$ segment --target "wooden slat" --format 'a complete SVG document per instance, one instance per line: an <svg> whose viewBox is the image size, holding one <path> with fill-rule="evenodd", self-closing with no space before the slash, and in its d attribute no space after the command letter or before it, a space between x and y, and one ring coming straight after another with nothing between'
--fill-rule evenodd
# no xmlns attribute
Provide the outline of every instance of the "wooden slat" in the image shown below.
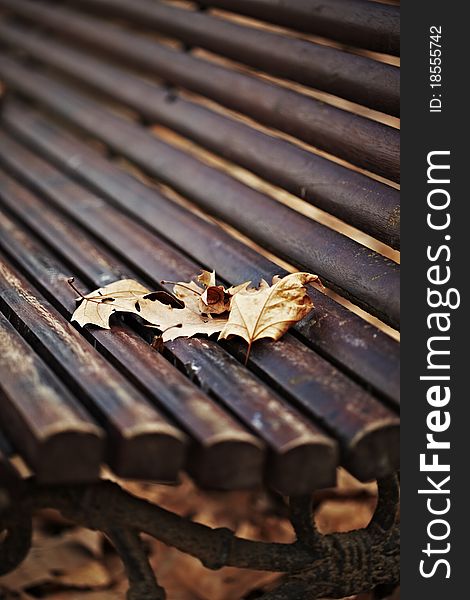
<svg viewBox="0 0 470 600"><path fill-rule="evenodd" d="M341 443L345 461L358 477L365 479L374 477L378 469L381 473L396 469L398 438L398 419L394 414L318 355L286 335L282 340L271 346L276 346L277 352L269 353L262 342L252 350L250 362L256 370L263 373L274 382L277 387L285 390L291 395L292 399L332 431ZM110 216L113 210L110 206L105 208L90 195L40 160L25 151L16 155L15 173L64 210L73 214L85 228L90 229L110 247L135 268L152 280L154 286L173 269L171 280L191 271L197 273L198 266L182 256L168 263L154 258L169 250L159 239L121 214L118 220ZM71 260L75 260L76 269L81 269L77 251L69 240ZM291 362L303 374L293 378L284 366ZM234 352L246 350L243 344L229 343L228 347ZM11 165L15 164L13 148L10 144L8 157L3 157ZM40 216L37 212L29 223L31 227L38 222ZM12 201L10 208L16 211L21 210L21 205ZM372 450L364 460L364 450L367 446ZM356 450L361 454L361 460L355 460ZM62 253L64 240L56 250ZM25 219L33 215L32 211L28 209ZM116 230L114 225L120 222L120 229ZM387 435L381 436L380 431L386 431Z"/></svg>
<svg viewBox="0 0 470 600"><path fill-rule="evenodd" d="M91 481L98 478L103 456L103 434L78 402L0 312L0 419L15 445L34 471L40 482L70 482Z"/></svg>
<svg viewBox="0 0 470 600"><path fill-rule="evenodd" d="M184 436L175 426L157 412L139 392L115 369L110 366L101 356L41 295L4 257L0 255L0 307L23 336L60 375L67 386L77 394L88 409L102 424L108 433L108 445L106 459L116 473L124 477L175 480L182 465Z"/></svg>
<svg viewBox="0 0 470 600"><path fill-rule="evenodd" d="M118 17L127 19L130 23L174 37L189 45L200 47L271 74L309 86L395 116L400 113L399 78L399 69L393 66L326 46L238 24L204 13L186 10L150 0L79 0L74 3L77 9L86 8L107 18Z"/></svg>
<svg viewBox="0 0 470 600"><path fill-rule="evenodd" d="M203 388L221 400L224 404L263 438L272 452L272 457L268 464L266 479L276 490L288 495L307 493L313 489L328 486L336 479L331 470L331 464L338 461L336 444L326 443L324 432L310 422L289 404L270 389L213 341L194 338L186 339L181 338L167 344L188 375L196 379Z"/></svg>
<svg viewBox="0 0 470 600"><path fill-rule="evenodd" d="M260 244L302 269L320 275L328 286L396 328L399 322L399 266L380 254L270 198L224 173L206 165L197 159L159 140L140 126L103 109L100 104L50 79L31 72L6 58L0 58L0 73L6 77L7 82L43 102L63 116L80 126L138 164L147 171L197 203L201 208L226 221Z"/></svg>
<svg viewBox="0 0 470 600"><path fill-rule="evenodd" d="M224 488L243 487L261 482L259 461L261 453L250 454L249 440L220 407L199 391L182 375L127 327L115 323L112 332L102 332L93 337L95 341L105 340L106 357L117 364L122 372L156 398L199 443L190 453L188 468L201 486ZM234 413L263 439L272 452L268 462L267 483L285 494L305 493L334 483L338 459L337 444L322 431L280 400L277 396L213 342L204 341L214 347L212 354L222 362L217 369L213 366L211 372L218 382L217 395L229 411ZM0 228L3 246L47 295L69 316L74 306L74 297L63 284L67 276L66 268L43 246L22 230L5 214L0 211ZM49 241L54 240L59 249L74 231L71 223L64 223L51 210L4 175L5 182L0 189L0 196L10 208L17 204L21 216ZM75 254L88 253L87 237L77 230L73 243ZM303 462L295 467L297 457L311 465L308 474L302 471ZM94 285L104 277L102 271L98 270ZM175 352L180 362L186 361L183 354ZM108 262L101 257L101 264Z"/></svg>
<svg viewBox="0 0 470 600"><path fill-rule="evenodd" d="M212 400L204 394L158 353L152 351L147 343L123 325L116 324L112 332L100 330L84 330L90 340L107 359L160 407L165 409L191 437L193 443L189 453L190 463L187 467L201 486L222 489L251 487L261 482L263 454L262 445L250 435ZM76 295L65 283L67 276L66 268L56 263L53 256L33 243L6 215L0 213L0 223L3 233L3 247L25 268L29 268L28 277L34 279L44 292L54 299L56 305L69 319L74 309ZM7 196L10 201L14 198L28 208L32 208L27 195L4 175L6 183L2 185L2 196L7 185L9 190L4 195L13 190L17 194Z"/></svg>
<svg viewBox="0 0 470 600"><path fill-rule="evenodd" d="M291 0L287 1L273 0L198 0L198 4L204 7L217 7L287 27L333 39L338 41L383 53L398 55L400 46L400 15L398 7L366 0Z"/></svg>
<svg viewBox="0 0 470 600"><path fill-rule="evenodd" d="M399 181L399 132L393 128L329 105L297 92L190 55L96 20L59 7L25 0L0 0L0 7L7 8L22 16L87 45L96 47L119 58L120 62L133 64L170 84L183 87L214 100L223 105L240 112L268 126L276 128L354 164L395 181Z"/></svg>
<svg viewBox="0 0 470 600"><path fill-rule="evenodd" d="M134 218L158 233L169 238L175 245L207 267L215 268L221 277L232 283L248 280L256 281L261 277L270 280L274 274L285 274L282 269L228 234L217 225L202 219L166 198L105 158L82 142L72 137L42 114L16 101L6 101L3 110L3 119L16 136L26 140L59 166L88 185ZM395 403L399 402L399 344L380 331L312 287L309 292L316 308L295 329L308 344L356 377ZM97 258L91 262L97 266ZM117 272L113 279L120 278Z"/></svg>
<svg viewBox="0 0 470 600"><path fill-rule="evenodd" d="M400 230L400 211L398 190L336 164L286 141L266 134L240 122L217 113L197 104L176 96L169 102L168 89L96 59L89 54L72 49L64 44L34 33L31 29L9 24L0 24L0 39L10 45L27 51L33 56L93 86L135 109L148 121L156 121L186 136L221 156L232 160L268 180L395 248L399 248Z"/></svg>

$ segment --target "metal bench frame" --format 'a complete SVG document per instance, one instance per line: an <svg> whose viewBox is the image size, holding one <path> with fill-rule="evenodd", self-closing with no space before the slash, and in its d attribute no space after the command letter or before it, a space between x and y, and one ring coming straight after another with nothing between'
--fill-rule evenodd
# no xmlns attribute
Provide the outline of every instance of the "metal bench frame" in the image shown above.
<svg viewBox="0 0 470 600"><path fill-rule="evenodd" d="M46 508L57 509L67 518L84 527L102 531L110 540L123 561L129 581L128 600L165 600L165 591L158 583L149 563L139 533L144 532L169 545L198 558L205 567L215 570L227 566L285 573L284 581L274 590L263 595L262 600L292 600L325 598L341 598L364 591L376 590L377 598L394 589L399 580L399 527L396 520L399 496L398 479L394 475L378 481L378 502L374 515L366 528L350 532L321 535L316 529L312 516L312 500L310 495L291 497L289 501L290 518L296 534L296 541L290 544L266 543L239 538L226 528L214 529L179 516L128 493L115 483L104 480L94 484L49 486L39 485L32 480L24 482L16 492L13 505L0 510L0 531L6 530L6 537L0 545L0 576L14 569L25 558L31 545L32 515L35 510Z"/></svg>

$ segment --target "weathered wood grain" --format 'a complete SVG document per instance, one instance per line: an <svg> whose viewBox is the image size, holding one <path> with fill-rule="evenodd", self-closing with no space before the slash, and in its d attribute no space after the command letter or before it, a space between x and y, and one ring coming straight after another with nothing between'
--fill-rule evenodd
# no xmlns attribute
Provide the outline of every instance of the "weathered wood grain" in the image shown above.
<svg viewBox="0 0 470 600"><path fill-rule="evenodd" d="M247 349L241 341L178 340L166 346L165 357L149 350L146 335L136 320L115 320L112 332L85 328L79 333L67 323L74 307L74 294L63 282L72 273L83 292L127 275L158 289L161 279L189 279L202 267L216 268L223 284L284 274L276 265L215 223L193 213L194 204L301 270L317 272L329 287L396 328L399 322L398 265L309 218L151 134L143 125L155 120L203 146L397 247L399 222L397 190L316 156L295 144L253 129L250 124L171 94L164 87L172 84L199 94L377 174L399 181L398 130L317 100L258 74L190 53L192 44L262 70L395 114L398 110L398 68L281 33L254 29L221 16L138 0L131 6L119 0L87 0L76 7L125 17L120 27L54 3L0 0L14 18L0 23L0 37L16 58L0 57L0 70L9 90L2 117L4 126L23 143L0 131L1 163L9 173L0 178L0 246L7 256L0 269L0 309L5 313L10 353L22 347L45 382L68 388L68 400L79 398L107 430L108 456L119 462L123 471L143 478L149 438L171 457L164 466L168 479L175 479L178 459L204 485L229 488L260 484L263 468L266 482L283 493L303 493L332 482L339 444L341 463L364 481L386 475L398 468L398 416L382 400L398 405L398 344L312 288L315 311L277 344L265 340L254 346L247 369L239 364ZM332 0L316 21L326 34L334 21L337 36L365 41L370 19L387 32L390 52L396 52L398 10L374 4L366 21L359 2ZM101 144L103 151L125 158L184 197L183 206L137 180L16 98L16 91ZM8 399L0 410L11 421L15 442L28 440L21 454L41 457L42 412L22 420L21 386L10 376L7 350L5 365ZM302 0L280 8L271 1L227 0L229 8L258 15L259 6L268 5L283 25L303 19L308 32L310 7ZM131 23L158 30L187 44L182 52L131 30ZM137 405L141 424L145 413L160 422L151 435L137 434L142 447L130 444L123 431L137 433ZM91 351L99 360L117 379L104 383L88 364ZM105 396L119 396L121 380L127 385L119 399L129 414L112 415L120 402L105 406ZM123 64L161 79L161 86L121 68ZM128 119L101 103L107 96L118 109L128 107ZM81 92L83 83L99 91L100 102ZM27 147L47 156L55 166L34 155ZM87 49L70 49L65 38ZM98 49L100 59L87 52ZM225 0L201 5L224 5Z"/></svg>
<svg viewBox="0 0 470 600"><path fill-rule="evenodd" d="M316 43L232 22L216 16L195 11L190 13L178 7L145 0L80 0L73 3L76 9L86 9L105 17L122 17L132 24L176 38L189 45L203 48L268 73L312 87L392 115L399 115L399 69L391 65ZM371 17L375 11L371 8Z"/></svg>
<svg viewBox="0 0 470 600"><path fill-rule="evenodd" d="M0 419L18 450L33 469L39 481L47 483L92 481L98 478L103 456L103 433L86 413L83 408L49 368L23 339L4 316L0 312Z"/></svg>
<svg viewBox="0 0 470 600"><path fill-rule="evenodd" d="M333 39L355 46L389 54L399 54L400 42L400 7L383 3L372 3L355 0L330 0L326 3L322 0L290 0L284 3L277 0L198 0L198 5L224 9L287 27Z"/></svg>
<svg viewBox="0 0 470 600"><path fill-rule="evenodd" d="M0 27L0 39L11 46L27 51L36 59L60 69L65 73L81 80L136 110L148 121L156 121L174 130L218 154L241 165L260 176L397 249L400 243L399 192L394 188L307 151L285 140L268 135L242 122L225 116L176 94L170 103L168 88L137 76L130 72L106 63L81 50L74 49L60 42L17 25L2 23Z"/></svg>
<svg viewBox="0 0 470 600"><path fill-rule="evenodd" d="M321 357L287 335L279 342L270 345L276 352L266 351L266 345L262 344L257 351L252 353L251 363L254 369L272 381L313 417L335 434L342 444L343 459L358 477L365 479L374 478L373 474L387 472L396 469L398 457L398 418L389 410ZM122 214L119 221L122 228L116 231L108 226L108 222L117 222L110 215L114 209L110 206L96 204L97 198L82 190L81 197L78 192L81 188L26 150L15 153L11 144L9 148L8 162L22 178L60 207L79 219L83 226L101 235L106 231L106 246L111 247L126 261L153 280L155 284L173 268L172 280L190 271L197 272L197 265L180 255L177 263L163 265L154 257L159 256L161 245L160 240ZM37 210L35 216L28 221L33 229L41 219ZM234 352L243 351L243 345L231 343L227 346ZM10 202L11 209L17 211L21 209L18 203ZM361 460L353 459L357 450L361 454ZM22 218L26 219L33 214L29 209ZM75 251L77 268L80 263L79 255ZM379 430L387 431L386 435L380 437ZM56 250L62 252L64 240ZM287 365L292 366L295 377L289 371ZM153 243L153 254L150 250Z"/></svg>
<svg viewBox="0 0 470 600"><path fill-rule="evenodd" d="M101 423L108 433L106 459L116 473L124 477L149 478L160 480L175 480L182 465L184 453L184 435L166 418L157 412L140 392L134 387L95 350L42 296L2 255L0 259L0 309L22 335L55 370L66 384L80 399L95 418Z"/></svg>
<svg viewBox="0 0 470 600"><path fill-rule="evenodd" d="M84 328L82 332L105 357L158 407L166 412L190 437L191 445L188 450L186 467L202 487L225 489L252 487L261 483L264 460L264 443L253 436L217 403L193 384L161 355L151 349L149 344L123 324L117 322L111 331ZM0 228L3 248L14 258L68 320L75 308L76 293L65 283L70 271L4 213L0 212ZM34 202L34 198L4 174L0 189L1 200L11 208L17 203L20 214L28 214L31 222L43 237L54 243L60 248L71 244L70 261L73 255L84 256L94 247L72 223L67 223L49 211L46 206ZM327 466L330 478L334 476L337 461L334 454ZM102 267L95 275L94 286L98 286L103 279ZM85 285L76 277L76 284L85 290ZM333 443L324 435L324 444L329 446ZM97 263L104 265L109 259L104 257ZM95 248L92 256L98 256L100 251ZM110 270L105 277L112 280Z"/></svg>
<svg viewBox="0 0 470 600"><path fill-rule="evenodd" d="M356 165L393 180L399 180L399 132L393 128L332 106L297 92L196 57L146 38L58 6L42 2L40 6L29 0L0 0L0 7L8 9L19 15L77 40L89 47L95 47L118 58L120 62L129 63L158 76L168 83L186 88L242 113L264 124L281 130Z"/></svg>
<svg viewBox="0 0 470 600"><path fill-rule="evenodd" d="M156 190L147 186L59 127L43 114L17 101L6 101L3 110L3 121L17 137L21 137L64 170L86 184L141 223L165 237L182 250L206 267L214 268L223 279L232 283L248 280L258 281L260 277L270 280L274 274L285 274L283 270L251 248L232 237L219 226L201 218L166 198ZM311 286L310 293L315 309L295 329L303 341L344 369L350 375L397 405L399 401L399 345L389 337ZM96 258L86 261L84 256L85 263L99 264Z"/></svg>
<svg viewBox="0 0 470 600"><path fill-rule="evenodd" d="M189 455L188 469L202 485L212 487L239 487L261 483L260 446L235 425L229 414L235 413L243 422L260 436L263 447L266 443L274 453L268 460L267 483L284 493L301 493L330 485L334 482L338 457L336 442L286 404L284 416L281 409L283 404L277 396L216 345L211 355L218 356L222 364L212 366L211 373L218 378L217 395L226 407L228 414L196 388L167 361L127 327L115 323L112 332L96 330L88 333L104 348L107 359L119 365L120 370L164 406L188 432L196 443ZM0 211L0 229L3 246L60 309L70 316L75 304L75 296L64 282L67 277L66 267L5 214ZM6 205L16 210L40 235L60 248L66 245L71 233L75 233L71 222L67 226L47 207L22 190L4 175L3 179L10 185L0 184L0 196ZM72 239L81 241L74 245L76 255L87 251L86 237L77 230ZM296 464L295 457L309 458L309 473L300 479L299 474L306 462ZM181 363L184 359L183 349L174 353ZM290 464L291 470L281 472L280 464ZM103 274L100 270L95 276L95 286ZM272 429L267 428L269 419L273 420ZM88 279L93 280L93 272L88 272ZM202 385L209 391L214 391L210 386ZM266 424L255 427L263 419ZM225 384L221 389L220 382L225 380Z"/></svg>
<svg viewBox="0 0 470 600"><path fill-rule="evenodd" d="M301 270L311 271L321 276L328 286L393 326L398 327L400 297L399 293L400 277L399 265L382 255L272 199L222 172L206 165L197 159L159 140L141 127L104 109L102 105L52 79L29 71L16 62L4 57L0 59L0 72L10 84L45 104L95 137L100 139L156 177L193 201L202 209L232 225L262 246L289 261Z"/></svg>
<svg viewBox="0 0 470 600"><path fill-rule="evenodd" d="M337 446L333 439L328 439L323 430L310 421L223 350L215 341L195 338L181 338L168 343L167 347L171 350L181 367L205 389L218 398L228 410L234 413L254 431L266 441L271 452L271 459L268 463L266 479L270 486L287 495L307 493L311 490L334 485L335 475L330 467L339 460Z"/></svg>

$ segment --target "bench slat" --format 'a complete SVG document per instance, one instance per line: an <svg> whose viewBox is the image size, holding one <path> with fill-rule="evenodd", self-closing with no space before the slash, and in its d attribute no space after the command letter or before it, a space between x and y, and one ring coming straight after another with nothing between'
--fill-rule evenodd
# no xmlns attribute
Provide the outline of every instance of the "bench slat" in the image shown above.
<svg viewBox="0 0 470 600"><path fill-rule="evenodd" d="M67 386L77 394L90 412L108 432L107 460L117 474L126 477L174 481L182 464L184 445L184 436L175 426L157 412L136 389L132 387L118 371L112 368L58 312L0 255L0 304L3 312L8 314L11 321L22 333L25 338L60 375ZM148 456L166 456L164 461L149 460Z"/></svg>
<svg viewBox="0 0 470 600"><path fill-rule="evenodd" d="M261 483L260 474L260 452L250 453L249 437L232 423L234 421L159 354L151 351L150 347L130 329L121 325L114 325L112 332L103 332L95 341L106 341L106 357L158 402L162 403L180 425L192 435L198 445L191 450L187 468L202 487L246 487ZM221 378L226 382L223 388L217 386L219 399L247 425L256 431L275 454L269 460L267 481L270 485L286 494L298 494L334 484L338 460L337 445L335 441L289 406L214 343L206 342L214 347L211 354L224 364L211 371L220 384ZM74 307L74 303L64 284L67 274L66 268L45 249L4 214L0 213L0 228L3 237L2 243L43 290L55 299L57 306L70 314ZM0 195L11 209L16 199L21 201L21 209L16 211L47 239L54 238L59 248L74 232L69 223L63 229L48 209L30 194L20 193L20 186L7 179L0 190ZM302 474L302 463L295 467L296 457L318 467ZM87 252L86 239L78 230L72 237ZM291 471L282 471L286 462L290 465ZM185 361L185 356L178 352L179 361ZM261 424L255 427L257 414ZM46 263L47 269L41 268Z"/></svg>
<svg viewBox="0 0 470 600"><path fill-rule="evenodd" d="M161 235L166 236L176 245L205 265L215 269L224 280L235 283L245 280L256 280L260 277L270 280L274 274L286 274L278 266L229 235L216 224L208 222L166 198L105 158L100 154L64 131L45 116L17 101L9 100L3 106L3 119L15 134L31 143L62 169L77 177L130 215ZM399 345L389 337L311 286L309 292L316 307L310 315L294 328L306 342L354 375L394 402L399 402ZM100 263L93 257L91 267ZM86 264L90 262L84 255L83 259ZM112 279L121 277L117 272Z"/></svg>
<svg viewBox="0 0 470 600"><path fill-rule="evenodd" d="M29 29L9 24L0 24L0 40L27 51L34 56L95 87L101 91L137 110L147 121L156 121L186 136L218 154L236 162L257 174L395 248L399 247L400 226L398 190L334 163L281 139L272 137L245 124L217 113L180 97L169 98L168 89L98 60L86 53L72 49L64 44L36 34Z"/></svg>
<svg viewBox="0 0 470 600"><path fill-rule="evenodd" d="M190 11L161 3L144 0L80 0L74 3L76 9L86 8L107 18L122 17L137 25L178 39L192 46L200 47L271 74L309 86L395 116L400 113L399 80L399 71L397 67L333 48L256 28L249 27L196 11Z"/></svg>
<svg viewBox="0 0 470 600"><path fill-rule="evenodd" d="M259 463L254 461L243 444L243 436L238 440L232 424L231 438L226 435L230 418L215 404L207 400L197 403L198 396L204 396L201 392L194 392L183 402L185 389L193 387L187 379L160 355L155 352L129 328L115 325L109 338L119 341L113 348L108 348L107 358L119 366L120 371L164 404L187 431L193 434L196 444L189 454L186 468L201 487L236 488L251 486L261 483ZM210 372L217 380L218 398L269 445L271 452L264 481L269 485L286 495L307 493L319 488L334 485L338 458L336 442L283 401L213 342L203 341L212 347L212 355L223 361L223 370L212 368ZM0 229L4 238L4 243L42 287L56 298L61 305L70 306L70 302L61 298L61 275L66 269L47 252L45 248L22 232L16 225L0 212ZM47 280L47 272L41 272L38 261L42 264L47 261L49 269L53 269L55 286ZM170 396L176 391L182 399L179 404ZM214 429L221 431L219 439L214 439ZM133 373L129 372L129 365L133 365ZM34 208L27 204L27 210ZM204 385L204 389L213 390Z"/></svg>
<svg viewBox="0 0 470 600"><path fill-rule="evenodd" d="M289 0L288 2L279 0L198 0L198 4L204 7L217 7L301 31L311 33L363 48L398 56L400 47L400 15L398 7L364 0Z"/></svg>
<svg viewBox="0 0 470 600"><path fill-rule="evenodd" d="M151 351L147 343L123 325L116 325L112 332L100 330L84 330L97 349L123 374L145 393L156 405L165 409L191 437L193 441L190 456L191 462L189 469L202 487L233 489L253 486L261 483L263 453L262 444L250 435L212 400L194 385L158 353ZM58 308L70 318L75 306L74 295L66 284L67 272L46 250L35 244L4 215L0 215L0 225L3 231L5 249L10 252L28 273L55 302ZM35 206L29 195L21 192L21 188L7 179L1 190L2 198L8 203L21 201L24 209L34 215ZM154 461L160 461L164 455L156 455ZM330 473L335 469L330 460ZM42 267L45 262L49 265L47 270ZM331 444L324 435L326 443Z"/></svg>
<svg viewBox="0 0 470 600"><path fill-rule="evenodd" d="M398 435L398 420L394 414L357 386L331 365L287 335L281 341L267 346L279 349L279 353L262 351L266 347L261 341L252 351L250 363L287 392L306 410L335 433L342 443L345 455L363 454L363 447L370 444L372 451L365 461L347 460L360 478L370 478L370 472L378 467L388 469L397 459L394 445L388 437L384 435L385 446L379 449L377 445L378 432L382 429L390 430L394 436ZM58 172L43 164L43 160L26 158L28 152L17 155L16 171L33 186L80 221L81 225L92 230L134 267L152 279L155 285L163 277L168 277L168 269L173 267L172 280L187 272L197 273L198 266L181 257L177 264L173 261L170 266L154 259L160 253L161 241L121 214L119 220L110 216L113 211L112 207L101 207L83 189L77 188L76 193L72 183L62 181ZM295 364L300 373L294 379L285 367L285 363L290 361ZM7 160L11 162L15 154L10 144ZM341 413L345 408L345 397L349 408L346 418ZM75 249L75 263L80 270L80 259ZM31 223L38 223L39 216L35 215ZM120 229L116 230L114 225L120 221ZM71 240L71 255L73 247L74 234ZM245 348L242 343L234 348Z"/></svg>
<svg viewBox="0 0 470 600"><path fill-rule="evenodd" d="M281 130L358 166L395 181L399 181L399 131L393 128L332 106L283 87L272 84L261 79L232 70L163 45L66 9L26 0L0 0L0 7L8 8L18 14L66 35L118 57L121 62L130 63L161 77L165 82L184 87L253 118L261 123Z"/></svg>
<svg viewBox="0 0 470 600"><path fill-rule="evenodd" d="M273 455L267 466L266 480L272 483L274 488L288 495L306 493L310 490L332 485L336 474L331 471L330 465L338 460L336 444L326 444L324 432L308 420L226 352L214 340L193 338L185 339L180 338L166 344L190 377L196 378L200 385L220 400L243 421L251 426L268 444Z"/></svg>
<svg viewBox="0 0 470 600"><path fill-rule="evenodd" d="M100 104L78 93L72 93L69 89L53 80L30 72L9 59L0 58L0 71L9 83L45 103L66 118L83 128L138 164L144 169L192 200L205 210L229 223L265 247L292 263L300 269L316 273L322 277L328 286L396 328L399 322L399 266L382 255L266 196L224 173L206 165L197 159L159 140L141 127L102 108Z"/></svg>
<svg viewBox="0 0 470 600"><path fill-rule="evenodd" d="M90 481L98 478L102 459L102 432L85 412L82 407L53 373L40 359L0 312L0 417L10 436L18 449L35 471L37 478L42 482L71 482Z"/></svg>

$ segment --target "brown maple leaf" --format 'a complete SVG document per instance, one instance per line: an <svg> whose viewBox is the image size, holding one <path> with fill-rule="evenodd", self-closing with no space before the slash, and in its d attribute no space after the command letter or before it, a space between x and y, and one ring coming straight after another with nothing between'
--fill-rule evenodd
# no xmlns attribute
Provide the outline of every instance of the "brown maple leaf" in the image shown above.
<svg viewBox="0 0 470 600"><path fill-rule="evenodd" d="M95 325L106 329L110 329L109 320L112 315L117 312L136 312L136 303L151 291L138 282L130 279L124 279L112 283L96 290L86 295L81 295L77 300L82 300L80 304L73 314L71 320L76 322L81 326L88 324ZM73 277L68 281L76 291L80 293L73 285Z"/></svg>
<svg viewBox="0 0 470 600"><path fill-rule="evenodd" d="M185 307L180 309L165 305L158 301L144 300L140 303L140 310L137 314L145 321L162 331L162 340L165 342L181 337L191 337L198 334L204 334L209 336L215 333L219 333L223 329L227 322L227 318L214 318L210 315L206 315L195 312L189 308Z"/></svg>
<svg viewBox="0 0 470 600"><path fill-rule="evenodd" d="M231 311L226 325L219 335L219 339L235 336L241 337L247 341L248 346L246 362L248 359L252 343L257 340L264 338L270 338L277 340L296 322L304 318L313 307L313 303L308 295L305 284L319 281L318 276L307 273L293 273L282 278L274 277L272 287L265 282L256 290L246 289L233 296L231 304Z"/></svg>
<svg viewBox="0 0 470 600"><path fill-rule="evenodd" d="M204 315L189 308L176 308L170 304L166 304L160 301L169 296L164 292L153 292L138 282L130 279L116 281L86 295L81 295L81 303L72 315L72 321L76 321L81 326L89 324L98 326L106 329L110 328L109 320L112 315L119 312L131 313L137 315L146 322L162 331L162 340L167 341L182 337L190 337L197 334L211 335L220 332L227 322L227 318L214 318L210 315ZM68 282L73 286L73 279Z"/></svg>
<svg viewBox="0 0 470 600"><path fill-rule="evenodd" d="M198 334L212 335L219 332L219 340L237 335L248 342L247 361L253 341L264 338L279 339L291 325L304 317L314 307L304 286L310 282L319 282L318 276L307 273L293 273L282 278L275 276L271 286L263 279L258 288L249 288L251 281L226 289L222 286L217 286L214 272L203 271L198 277L199 285L195 281L175 283L175 294L179 300L184 302L184 308L175 307L175 300L165 292L153 292L138 282L130 279L116 281L86 295L80 294L82 301L71 318L82 326L90 324L109 329L109 318L116 313L123 312L138 315L147 325L160 329L162 342L182 337L191 337ZM71 279L69 283L75 288Z"/></svg>

